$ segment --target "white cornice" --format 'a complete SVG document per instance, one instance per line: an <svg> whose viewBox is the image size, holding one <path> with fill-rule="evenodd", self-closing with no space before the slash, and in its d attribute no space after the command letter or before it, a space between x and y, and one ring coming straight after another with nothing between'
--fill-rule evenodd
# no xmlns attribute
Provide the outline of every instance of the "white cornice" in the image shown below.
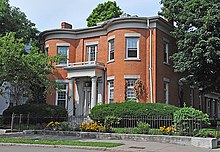
<svg viewBox="0 0 220 152"><path fill-rule="evenodd" d="M141 17L133 17L117 18L106 21L101 24L97 26L90 27L78 29L59 29L47 30L40 33L40 37L44 40L56 39L59 38L78 39L84 38L95 37L106 35L110 32L114 30L128 28L137 28L142 29L153 28L157 28L164 32L168 34L172 30L172 26L163 19L161 17L155 16L157 17L149 17L151 18ZM148 18L150 20L150 25L151 26L147 27L147 22Z"/></svg>

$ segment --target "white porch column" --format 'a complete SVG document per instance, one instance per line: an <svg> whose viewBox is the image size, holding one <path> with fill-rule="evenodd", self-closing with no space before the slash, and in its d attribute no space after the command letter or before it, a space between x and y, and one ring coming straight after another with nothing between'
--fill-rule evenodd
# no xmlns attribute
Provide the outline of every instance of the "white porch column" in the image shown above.
<svg viewBox="0 0 220 152"><path fill-rule="evenodd" d="M70 78L69 84L69 88L68 103L68 113L69 117L71 115L73 115L74 109L74 105L73 107L74 101L73 103L74 93L74 78L72 78L71 80Z"/></svg>
<svg viewBox="0 0 220 152"><path fill-rule="evenodd" d="M97 102L101 104L103 103L103 78L99 78L98 81L98 97Z"/></svg>
<svg viewBox="0 0 220 152"><path fill-rule="evenodd" d="M91 80L92 80L92 84L91 95L91 110L96 104L96 91L97 81L97 77L92 77Z"/></svg>

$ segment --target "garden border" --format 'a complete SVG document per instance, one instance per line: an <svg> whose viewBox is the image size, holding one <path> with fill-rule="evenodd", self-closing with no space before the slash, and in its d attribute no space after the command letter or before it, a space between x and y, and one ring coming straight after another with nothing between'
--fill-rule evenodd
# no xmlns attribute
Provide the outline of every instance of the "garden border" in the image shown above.
<svg viewBox="0 0 220 152"><path fill-rule="evenodd" d="M26 134L34 134L53 135L61 135L74 136L83 138L109 140L123 140L140 141L153 142L168 143L175 144L192 146L206 148L210 149L214 149L217 148L217 139L215 138L204 138L198 137L178 136L158 135L154 135L134 134L126 134L108 133L88 132L65 131L59 131L41 130L24 130L23 133Z"/></svg>

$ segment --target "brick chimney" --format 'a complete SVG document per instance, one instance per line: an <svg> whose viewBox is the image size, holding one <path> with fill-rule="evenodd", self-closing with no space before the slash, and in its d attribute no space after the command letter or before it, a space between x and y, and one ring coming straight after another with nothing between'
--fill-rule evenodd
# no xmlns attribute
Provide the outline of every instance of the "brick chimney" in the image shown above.
<svg viewBox="0 0 220 152"><path fill-rule="evenodd" d="M64 29L72 29L72 25L68 23L64 22L61 23L61 28Z"/></svg>

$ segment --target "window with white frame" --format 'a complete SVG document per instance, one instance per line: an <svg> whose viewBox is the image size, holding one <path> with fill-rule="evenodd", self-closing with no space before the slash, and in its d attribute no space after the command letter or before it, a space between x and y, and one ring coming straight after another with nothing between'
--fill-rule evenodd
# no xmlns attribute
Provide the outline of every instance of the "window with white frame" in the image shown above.
<svg viewBox="0 0 220 152"><path fill-rule="evenodd" d="M67 83L58 83L57 85L56 100L56 105L61 106L65 108L66 108L67 98L67 94L68 90Z"/></svg>
<svg viewBox="0 0 220 152"><path fill-rule="evenodd" d="M169 80L168 79L164 79L164 103L168 104L169 102Z"/></svg>
<svg viewBox="0 0 220 152"><path fill-rule="evenodd" d="M164 41L163 47L164 51L164 63L167 63L168 65L169 61L169 47L168 42Z"/></svg>
<svg viewBox="0 0 220 152"><path fill-rule="evenodd" d="M97 59L97 47L99 46L95 45L89 45L85 48L87 48L87 61L96 61Z"/></svg>
<svg viewBox="0 0 220 152"><path fill-rule="evenodd" d="M126 37L126 59L139 59L139 38L137 37Z"/></svg>
<svg viewBox="0 0 220 152"><path fill-rule="evenodd" d="M126 95L126 99L129 100L137 101L134 90L135 81L138 79L126 79L127 85Z"/></svg>
<svg viewBox="0 0 220 152"><path fill-rule="evenodd" d="M114 80L109 80L108 83L108 96L109 100L108 98L109 102L109 103L113 103L114 101Z"/></svg>
<svg viewBox="0 0 220 152"><path fill-rule="evenodd" d="M58 55L60 55L63 59L60 60L58 64L67 64L68 62L68 58L67 60L68 56L68 53L69 47L65 46L59 46L57 47L58 51Z"/></svg>
<svg viewBox="0 0 220 152"><path fill-rule="evenodd" d="M109 43L109 61L115 60L114 59L114 39L112 39L108 41Z"/></svg>

